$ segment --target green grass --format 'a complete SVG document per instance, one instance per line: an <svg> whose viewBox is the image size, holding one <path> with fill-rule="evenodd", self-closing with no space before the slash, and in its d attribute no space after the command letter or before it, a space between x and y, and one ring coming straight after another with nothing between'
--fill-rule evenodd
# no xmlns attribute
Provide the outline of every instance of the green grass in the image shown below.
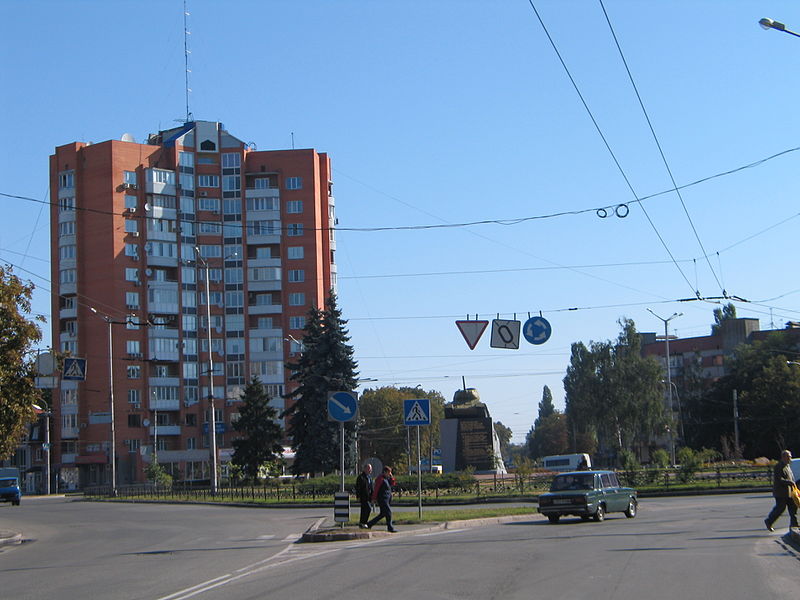
<svg viewBox="0 0 800 600"><path fill-rule="evenodd" d="M506 516L536 514L537 510L535 504L528 507L518 507L475 509L435 510L426 511L423 506L422 516L421 520L417 512L395 511L393 515L395 524L406 525L432 523ZM345 527L358 527L358 513L354 510L351 514L351 520L345 524Z"/></svg>

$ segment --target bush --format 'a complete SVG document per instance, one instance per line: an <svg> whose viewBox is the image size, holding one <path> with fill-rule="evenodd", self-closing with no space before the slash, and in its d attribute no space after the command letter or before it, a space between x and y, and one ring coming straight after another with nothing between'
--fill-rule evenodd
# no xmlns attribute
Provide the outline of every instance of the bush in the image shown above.
<svg viewBox="0 0 800 600"><path fill-rule="evenodd" d="M693 480L695 474L702 466L701 455L692 449L687 447L682 447L677 453L677 460L680 465L677 475L678 479L683 483L687 483Z"/></svg>

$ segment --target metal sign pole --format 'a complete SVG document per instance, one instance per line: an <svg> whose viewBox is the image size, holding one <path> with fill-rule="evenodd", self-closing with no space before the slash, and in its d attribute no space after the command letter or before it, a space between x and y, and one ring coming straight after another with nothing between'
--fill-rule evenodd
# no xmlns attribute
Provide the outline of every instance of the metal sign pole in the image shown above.
<svg viewBox="0 0 800 600"><path fill-rule="evenodd" d="M340 425L341 433L340 467L341 469L341 486L340 491L345 492L345 426L343 421Z"/></svg>
<svg viewBox="0 0 800 600"><path fill-rule="evenodd" d="M421 479L421 475L420 434L420 426L418 425L416 426L417 434L417 462L418 484L418 515L421 520L422 514Z"/></svg>

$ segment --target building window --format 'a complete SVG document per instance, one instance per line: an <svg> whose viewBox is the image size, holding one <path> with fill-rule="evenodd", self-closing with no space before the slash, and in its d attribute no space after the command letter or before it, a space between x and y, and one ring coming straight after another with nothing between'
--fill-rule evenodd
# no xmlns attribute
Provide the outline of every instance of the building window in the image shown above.
<svg viewBox="0 0 800 600"><path fill-rule="evenodd" d="M128 427L133 428L141 427L141 416L138 414L128 414Z"/></svg>
<svg viewBox="0 0 800 600"><path fill-rule="evenodd" d="M289 214L301 214L303 211L303 200L293 200L291 201L287 201L286 206L286 212Z"/></svg>
<svg viewBox="0 0 800 600"><path fill-rule="evenodd" d="M141 367L138 365L128 365L127 368L127 379L140 379L141 375Z"/></svg>
<svg viewBox="0 0 800 600"><path fill-rule="evenodd" d="M225 302L227 307L231 307L236 308L243 307L244 301L243 291L229 291L225 293Z"/></svg>
<svg viewBox="0 0 800 600"><path fill-rule="evenodd" d="M303 235L303 224L287 224L287 236L294 237Z"/></svg>
<svg viewBox="0 0 800 600"><path fill-rule="evenodd" d="M127 439L123 441L125 445L128 449L130 453L137 453L140 449L140 440L136 439Z"/></svg>
<svg viewBox="0 0 800 600"><path fill-rule="evenodd" d="M188 167L194 167L194 154L190 152L179 152L179 166Z"/></svg>
<svg viewBox="0 0 800 600"><path fill-rule="evenodd" d="M271 211L278 210L278 199L273 197L267 198L248 198L246 202L248 211L264 211L269 210Z"/></svg>
<svg viewBox="0 0 800 600"><path fill-rule="evenodd" d="M219 306L223 306L223 296L221 291L210 291L209 294L210 300L210 304ZM207 304L205 292L200 292L200 304L203 305Z"/></svg>
<svg viewBox="0 0 800 600"><path fill-rule="evenodd" d="M137 209L137 196L131 195L124 195L124 207L127 209Z"/></svg>
<svg viewBox="0 0 800 600"><path fill-rule="evenodd" d="M134 405L140 405L140 391L137 389L131 389L127 391L128 403Z"/></svg>
<svg viewBox="0 0 800 600"><path fill-rule="evenodd" d="M147 174L148 180L153 183L158 183L170 185L175 185L175 172L170 170L158 169L148 169Z"/></svg>
<svg viewBox="0 0 800 600"><path fill-rule="evenodd" d="M305 328L306 317L302 316L291 316L289 319L289 328L295 330L299 330Z"/></svg>
<svg viewBox="0 0 800 600"><path fill-rule="evenodd" d="M302 292L289 293L289 306L303 306L305 303L305 294Z"/></svg>
<svg viewBox="0 0 800 600"><path fill-rule="evenodd" d="M189 450L193 450L197 449L196 438L194 437L188 437L186 440L186 449ZM188 414L187 417L189 416ZM193 416L195 415L190 415Z"/></svg>
<svg viewBox="0 0 800 600"><path fill-rule="evenodd" d="M198 379L198 362L183 362L183 379Z"/></svg>
<svg viewBox="0 0 800 600"><path fill-rule="evenodd" d="M140 307L140 298L138 292L126 292L126 307L129 309L136 309Z"/></svg>
<svg viewBox="0 0 800 600"><path fill-rule="evenodd" d="M123 183L128 184L135 186L137 183L137 175L135 171L124 171Z"/></svg>
<svg viewBox="0 0 800 600"><path fill-rule="evenodd" d="M222 156L222 168L236 168L240 167L241 161L241 157L239 153L223 153Z"/></svg>
<svg viewBox="0 0 800 600"><path fill-rule="evenodd" d="M138 281L138 269L134 268L125 268L125 277L126 281L133 282Z"/></svg>
<svg viewBox="0 0 800 600"><path fill-rule="evenodd" d="M294 270L288 270L288 282L304 282L304 270L300 269Z"/></svg>
<svg viewBox="0 0 800 600"><path fill-rule="evenodd" d="M59 210L62 212L74 211L76 206L75 199L74 197L68 197L64 198L59 198Z"/></svg>
<svg viewBox="0 0 800 600"><path fill-rule="evenodd" d="M76 282L76 269L64 269L59 271L59 282L62 284L68 284Z"/></svg>
<svg viewBox="0 0 800 600"><path fill-rule="evenodd" d="M199 246L200 256L205 259L212 258L217 258L222 256L222 250L220 245L212 245L206 244Z"/></svg>
<svg viewBox="0 0 800 600"><path fill-rule="evenodd" d="M185 190L194 190L194 175L192 174L180 173L180 187Z"/></svg>
<svg viewBox="0 0 800 600"><path fill-rule="evenodd" d="M74 355L77 354L77 341L63 341L60 345L60 349L62 353Z"/></svg>
<svg viewBox="0 0 800 600"><path fill-rule="evenodd" d="M140 342L137 340L126 340L126 350L128 355L139 356L141 355L140 350Z"/></svg>
<svg viewBox="0 0 800 600"><path fill-rule="evenodd" d="M300 246L295 246L293 247L288 247L288 259L304 259L304 247Z"/></svg>
<svg viewBox="0 0 800 600"><path fill-rule="evenodd" d="M225 316L225 326L228 332L239 331L244 331L244 314L229 314Z"/></svg>
<svg viewBox="0 0 800 600"><path fill-rule="evenodd" d="M75 221L66 221L68 222L59 223L59 236L61 237L75 234Z"/></svg>
<svg viewBox="0 0 800 600"><path fill-rule="evenodd" d="M74 170L61 172L58 176L59 189L63 189L74 188Z"/></svg>
<svg viewBox="0 0 800 600"><path fill-rule="evenodd" d="M180 211L187 213L194 213L195 209L194 198L186 196L180 196ZM184 222L184 226L187 224Z"/></svg>
<svg viewBox="0 0 800 600"><path fill-rule="evenodd" d="M128 233L134 233L138 231L138 222L133 219L126 219L124 224L125 232Z"/></svg>
<svg viewBox="0 0 800 600"><path fill-rule="evenodd" d="M59 257L61 260L70 259L75 259L76 251L76 246L72 244L61 246L59 248Z"/></svg>
<svg viewBox="0 0 800 600"><path fill-rule="evenodd" d="M258 317L257 322L257 329L273 329L273 317Z"/></svg>
<svg viewBox="0 0 800 600"><path fill-rule="evenodd" d="M197 183L198 187L212 187L216 188L219 187L219 176L215 175L198 175Z"/></svg>
<svg viewBox="0 0 800 600"><path fill-rule="evenodd" d="M302 189L302 177L288 177L285 182L287 190L297 190Z"/></svg>
<svg viewBox="0 0 800 600"><path fill-rule="evenodd" d="M137 245L135 244L130 243L126 243L125 246L125 255L131 257L136 257L138 256Z"/></svg>
<svg viewBox="0 0 800 600"><path fill-rule="evenodd" d="M222 228L222 224L218 222L199 222L199 234L218 235L221 233Z"/></svg>
<svg viewBox="0 0 800 600"><path fill-rule="evenodd" d="M222 187L223 191L239 191L241 188L241 177L238 175L224 175L222 179L223 183Z"/></svg>
<svg viewBox="0 0 800 600"><path fill-rule="evenodd" d="M235 267L231 268L225 268L225 282L229 284L236 284L243 283L243 269L240 267Z"/></svg>
<svg viewBox="0 0 800 600"><path fill-rule="evenodd" d="M240 198L236 198L228 199L227 198L223 200L223 213L227 215L240 215L242 211L242 203Z"/></svg>

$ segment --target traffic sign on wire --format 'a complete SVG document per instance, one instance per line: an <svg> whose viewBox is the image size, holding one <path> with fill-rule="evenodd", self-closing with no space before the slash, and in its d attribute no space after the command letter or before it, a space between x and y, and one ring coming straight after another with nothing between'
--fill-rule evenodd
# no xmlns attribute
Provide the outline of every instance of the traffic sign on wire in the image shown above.
<svg viewBox="0 0 800 600"><path fill-rule="evenodd" d="M544 318L540 316L536 316L528 319L525 324L523 330L523 335L529 343L536 345L540 345L544 343L551 337L552 329L548 321Z"/></svg>
<svg viewBox="0 0 800 600"><path fill-rule="evenodd" d="M490 322L483 320L475 320L458 320L455 322L466 342L471 350L475 348L479 340Z"/></svg>
<svg viewBox="0 0 800 600"><path fill-rule="evenodd" d="M357 392L349 391L337 391L335 392L329 392L327 404L329 420L340 422L342 423L354 420L358 411L358 396Z"/></svg>
<svg viewBox="0 0 800 600"><path fill-rule="evenodd" d="M496 348L515 349L519 349L520 329L521 322L514 320L508 320L494 319L492 322L491 347Z"/></svg>

